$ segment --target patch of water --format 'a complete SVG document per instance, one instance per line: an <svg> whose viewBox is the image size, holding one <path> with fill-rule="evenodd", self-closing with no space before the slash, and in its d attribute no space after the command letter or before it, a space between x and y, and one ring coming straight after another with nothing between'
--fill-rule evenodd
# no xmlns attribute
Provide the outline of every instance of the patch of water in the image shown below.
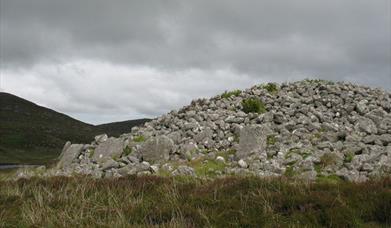
<svg viewBox="0 0 391 228"><path fill-rule="evenodd" d="M37 165L21 164L0 164L0 170L9 169L24 168L32 168L40 166L41 165Z"/></svg>

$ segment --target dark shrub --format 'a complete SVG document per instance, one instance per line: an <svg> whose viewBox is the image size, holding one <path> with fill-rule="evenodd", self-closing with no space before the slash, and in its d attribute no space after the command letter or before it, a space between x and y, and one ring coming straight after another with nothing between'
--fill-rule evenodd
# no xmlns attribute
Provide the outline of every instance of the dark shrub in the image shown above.
<svg viewBox="0 0 391 228"><path fill-rule="evenodd" d="M264 103L258 99L253 98L249 98L242 101L243 111L246 113L260 113L258 114L264 113L266 112L266 108Z"/></svg>

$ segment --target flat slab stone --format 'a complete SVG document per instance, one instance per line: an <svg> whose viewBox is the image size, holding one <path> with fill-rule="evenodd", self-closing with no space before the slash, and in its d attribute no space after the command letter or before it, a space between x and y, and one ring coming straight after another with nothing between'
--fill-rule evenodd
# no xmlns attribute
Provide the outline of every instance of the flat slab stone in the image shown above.
<svg viewBox="0 0 391 228"><path fill-rule="evenodd" d="M173 141L169 138L166 136L159 136L155 137L150 138L140 146L140 152L144 160L150 162L162 160L168 160L169 158L169 154L173 151L174 145Z"/></svg>
<svg viewBox="0 0 391 228"><path fill-rule="evenodd" d="M119 138L108 138L107 140L99 144L96 148L94 153L92 157L92 159L99 163L103 163L109 159L118 158L122 155L123 152L125 147L125 143L123 139Z"/></svg>
<svg viewBox="0 0 391 228"><path fill-rule="evenodd" d="M239 142L239 145L237 153L238 158L245 158L251 155L252 154L260 154L265 151L266 147L266 143L267 135L266 131L263 126L257 125L252 125L244 127L240 130Z"/></svg>
<svg viewBox="0 0 391 228"><path fill-rule="evenodd" d="M67 167L71 165L74 160L78 157L83 150L84 146L83 144L70 144L70 142L67 142L64 147L62 152L59 158L60 160L57 164L57 168L59 168L59 169Z"/></svg>

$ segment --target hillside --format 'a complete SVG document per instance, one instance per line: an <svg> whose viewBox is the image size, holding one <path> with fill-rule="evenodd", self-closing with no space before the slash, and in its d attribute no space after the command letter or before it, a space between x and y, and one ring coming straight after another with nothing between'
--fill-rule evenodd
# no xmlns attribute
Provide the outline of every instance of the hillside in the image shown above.
<svg viewBox="0 0 391 228"><path fill-rule="evenodd" d="M126 121L116 122L105 124L98 125L94 126L96 132L106 133L107 135L117 137L124 133L130 132L132 127L141 125L150 120L151 119L137 119L135 120L130 120Z"/></svg>
<svg viewBox="0 0 391 228"><path fill-rule="evenodd" d="M82 122L63 114L44 107L39 106L31 102L8 93L0 93L0 163L45 163L57 157L63 146L66 141L79 142L86 143L91 141L95 135L107 132L109 135L118 136L122 133L129 131L134 126L147 121L144 119L120 122L111 124L100 125L96 126Z"/></svg>
<svg viewBox="0 0 391 228"><path fill-rule="evenodd" d="M315 80L306 80L290 83L257 85L242 91L238 90L229 92L207 99L194 100L189 105L161 116L140 127L134 127L130 133L117 138L97 137L92 143L85 145L81 144L67 145L55 170L50 174L59 175L68 175L74 173L86 174L98 177L114 177L135 174L141 175L147 174L204 176L209 177L231 175L254 175L263 177L286 176L309 180L324 178L341 179L358 182L391 174L391 94L383 90L346 83Z"/></svg>

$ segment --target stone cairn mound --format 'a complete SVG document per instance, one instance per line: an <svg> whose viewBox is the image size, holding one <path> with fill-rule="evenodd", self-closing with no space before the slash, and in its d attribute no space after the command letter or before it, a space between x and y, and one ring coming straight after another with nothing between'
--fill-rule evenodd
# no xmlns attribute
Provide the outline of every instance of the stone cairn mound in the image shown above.
<svg viewBox="0 0 391 228"><path fill-rule="evenodd" d="M391 175L391 94L383 90L339 82L331 82L319 80L306 80L292 83L258 85L243 91L232 91L207 99L199 99L177 111L173 111L146 123L141 127L134 127L131 132L116 138L110 138L106 135L95 136L95 141L87 145L66 143L56 168L47 170L44 175L68 175L81 174L96 177L118 177L128 175L187 175L203 177L212 177L230 175L252 175L264 177L277 176L295 177L307 180L315 180L319 178L339 178L356 182L365 181L371 178L383 177Z"/></svg>

